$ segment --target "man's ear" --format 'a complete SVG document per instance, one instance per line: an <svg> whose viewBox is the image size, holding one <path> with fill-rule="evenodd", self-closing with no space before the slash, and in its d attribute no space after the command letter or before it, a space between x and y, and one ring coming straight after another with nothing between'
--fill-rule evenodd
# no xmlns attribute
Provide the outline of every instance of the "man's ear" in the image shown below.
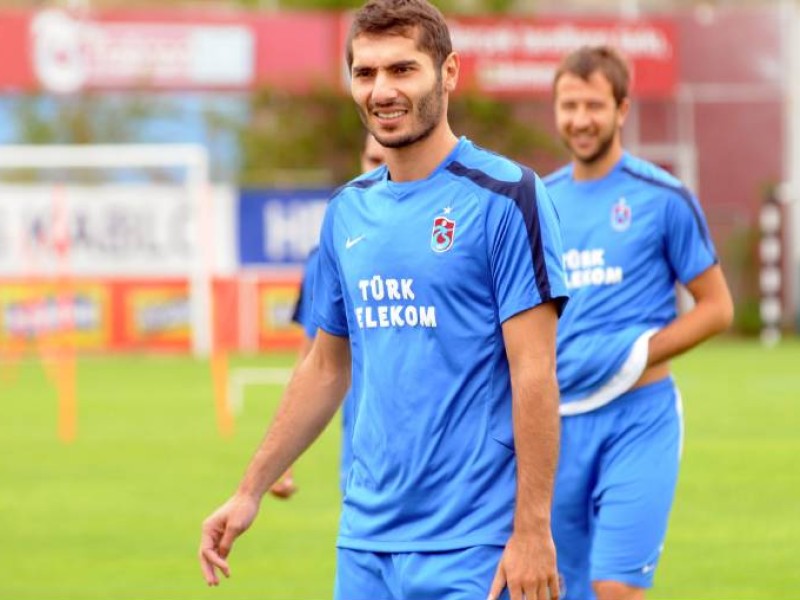
<svg viewBox="0 0 800 600"><path fill-rule="evenodd" d="M457 86L460 64L460 57L455 52L451 52L445 60L442 66L442 77L444 85L444 89L449 93L454 92Z"/></svg>
<svg viewBox="0 0 800 600"><path fill-rule="evenodd" d="M620 103L617 110L617 118L618 126L621 127L623 126L626 120L629 113L630 107L630 99L626 97Z"/></svg>

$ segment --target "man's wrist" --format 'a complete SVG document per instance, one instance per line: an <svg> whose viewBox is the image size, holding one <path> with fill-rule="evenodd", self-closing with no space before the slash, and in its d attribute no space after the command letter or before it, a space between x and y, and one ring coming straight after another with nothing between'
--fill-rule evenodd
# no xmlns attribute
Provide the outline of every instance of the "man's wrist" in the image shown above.
<svg viewBox="0 0 800 600"><path fill-rule="evenodd" d="M257 485L250 482L242 482L235 492L235 496L244 500L253 502L259 505L263 497L274 483L269 485Z"/></svg>
<svg viewBox="0 0 800 600"><path fill-rule="evenodd" d="M547 516L528 516L521 518L518 515L515 519L513 530L514 534L525 535L538 535L544 532L550 533L551 529L551 520L549 515Z"/></svg>

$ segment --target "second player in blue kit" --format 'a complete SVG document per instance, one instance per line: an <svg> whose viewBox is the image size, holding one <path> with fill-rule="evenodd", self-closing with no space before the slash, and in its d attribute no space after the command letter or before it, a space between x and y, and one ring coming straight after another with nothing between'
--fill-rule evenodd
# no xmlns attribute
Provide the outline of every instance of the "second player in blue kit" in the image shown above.
<svg viewBox="0 0 800 600"><path fill-rule="evenodd" d="M683 433L680 396L670 374L669 360L726 328L732 319L732 301L698 200L673 175L624 151L620 134L629 109L627 66L619 54L607 47L584 48L567 56L554 77L556 126L573 157L569 165L544 179L561 218L564 248L563 265L571 298L558 327L558 378L561 397L562 441L554 496L553 527L566 597L571 600L641 600L651 585L662 548L677 480ZM677 313L675 284L685 284L694 305L682 314Z"/></svg>

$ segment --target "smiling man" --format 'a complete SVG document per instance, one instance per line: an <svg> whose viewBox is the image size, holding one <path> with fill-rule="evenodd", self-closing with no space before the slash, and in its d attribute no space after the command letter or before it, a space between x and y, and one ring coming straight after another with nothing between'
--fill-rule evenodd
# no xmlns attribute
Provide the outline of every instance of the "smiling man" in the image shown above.
<svg viewBox="0 0 800 600"><path fill-rule="evenodd" d="M681 183L663 170L624 151L620 135L630 107L628 69L620 54L608 47L583 47L565 58L553 79L556 127L572 156L572 163L544 180L560 214L565 254L563 258L571 299L558 328L558 376L561 398L562 438L554 501L553 524L560 570L566 583L565 598L572 600L642 600L650 587L663 544L677 478L683 431L679 394L670 375L669 360L726 328L732 320L732 301L698 201ZM675 284L684 283L694 300L693 308L677 316Z"/></svg>
<svg viewBox="0 0 800 600"><path fill-rule="evenodd" d="M351 379L356 411L353 427L352 462L346 484L339 532L335 597L339 600L472 600L485 597L540 600L558 597L555 555L550 528L551 490L558 448L558 400L555 373L556 320L566 300L557 216L540 180L532 171L454 135L447 120L448 98L456 87L460 63L441 13L424 0L373 0L356 12L346 46L352 95L366 127L386 150L385 165L348 183L332 196L322 227L313 309L319 332L309 355L294 373L276 417L235 494L204 523L199 554L204 575L210 586L218 583L217 570L229 575L227 557L234 540L255 518L263 493L316 437L334 413Z"/></svg>

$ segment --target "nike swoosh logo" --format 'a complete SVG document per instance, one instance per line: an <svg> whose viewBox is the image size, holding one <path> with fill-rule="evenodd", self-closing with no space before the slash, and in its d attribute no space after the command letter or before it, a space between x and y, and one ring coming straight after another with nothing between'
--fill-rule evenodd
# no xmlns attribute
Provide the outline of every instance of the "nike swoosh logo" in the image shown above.
<svg viewBox="0 0 800 600"><path fill-rule="evenodd" d="M346 241L345 248L348 249L352 248L354 246L366 238L364 234L352 239L348 237Z"/></svg>

